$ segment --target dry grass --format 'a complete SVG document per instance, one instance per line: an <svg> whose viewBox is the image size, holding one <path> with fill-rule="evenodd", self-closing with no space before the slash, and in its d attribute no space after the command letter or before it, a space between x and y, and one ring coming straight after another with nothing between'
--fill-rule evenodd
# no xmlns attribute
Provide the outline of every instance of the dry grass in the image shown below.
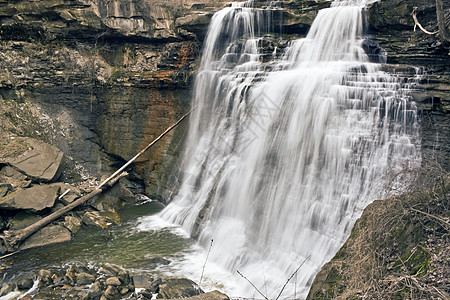
<svg viewBox="0 0 450 300"><path fill-rule="evenodd" d="M410 192L381 201L376 201L367 207L363 215L356 223L350 237L331 262L327 264L317 276L308 299L450 299L450 238L449 234L450 224L450 175L437 165L428 165L426 169L418 170L414 176L410 190L422 189L422 191Z"/></svg>

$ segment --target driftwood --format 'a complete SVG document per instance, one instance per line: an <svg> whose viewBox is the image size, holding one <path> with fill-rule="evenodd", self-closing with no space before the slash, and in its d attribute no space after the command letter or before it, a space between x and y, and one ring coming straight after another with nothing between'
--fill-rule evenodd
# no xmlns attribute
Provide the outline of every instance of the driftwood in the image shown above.
<svg viewBox="0 0 450 300"><path fill-rule="evenodd" d="M434 35L440 32L439 31L431 32L425 29L419 22L417 18L416 13L417 7L414 7L412 14L413 19L415 24L414 27L414 31L416 31L416 27L419 27L420 30L429 35Z"/></svg>
<svg viewBox="0 0 450 300"><path fill-rule="evenodd" d="M169 127L159 136L149 144L142 150L119 169L99 185L91 192L83 196L61 209L53 213L31 225L23 229L12 231L4 231L3 235L0 237L4 242L9 252L18 250L21 243L30 236L42 228L85 202L94 197L115 184L121 177L128 175L127 173L122 171L127 167L146 151L180 123L195 109L195 107L184 115L175 123Z"/></svg>

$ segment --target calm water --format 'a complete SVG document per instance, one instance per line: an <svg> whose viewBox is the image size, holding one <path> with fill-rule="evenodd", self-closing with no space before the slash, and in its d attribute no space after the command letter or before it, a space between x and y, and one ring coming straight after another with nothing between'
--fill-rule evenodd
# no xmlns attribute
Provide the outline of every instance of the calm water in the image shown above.
<svg viewBox="0 0 450 300"><path fill-rule="evenodd" d="M89 266L98 267L108 263L118 265L129 270L133 274L146 274L152 277L163 276L186 277L195 281L199 282L203 265L206 258L206 252L196 244L182 229L164 222L154 214L160 211L162 206L156 202L148 202L141 205L131 205L120 211L123 223L105 230L93 228L84 228L76 234L71 242L23 251L21 253L2 260L3 272L10 278L18 274L35 271L45 268L57 267L69 264L81 263ZM221 282L227 282L228 274L211 264L207 263L201 287L205 290L226 288ZM150 260L154 258L164 258L172 262L168 265L155 267Z"/></svg>

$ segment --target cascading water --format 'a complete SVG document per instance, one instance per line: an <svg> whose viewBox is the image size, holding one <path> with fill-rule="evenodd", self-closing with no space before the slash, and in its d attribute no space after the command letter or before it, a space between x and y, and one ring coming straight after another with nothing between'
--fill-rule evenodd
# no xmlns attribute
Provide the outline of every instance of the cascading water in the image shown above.
<svg viewBox="0 0 450 300"><path fill-rule="evenodd" d="M204 48L201 66L196 82L193 105L198 107L191 117L188 139L182 165L184 176L179 192L160 216L166 220L180 225L206 247L214 238L214 248L209 259L234 272L238 269L271 298L275 298L288 277L304 262L295 278L287 286L282 297L304 297L320 267L333 256L348 236L353 225L365 206L381 195L387 173L398 172L406 163L410 166L420 164L418 128L415 110L406 89L397 78L381 71L381 64L371 63L363 49L363 10L368 1L335 1L332 6L319 12L306 38L291 42L281 58L274 47L274 60L265 63L260 51L265 33L276 31L276 26L269 19L276 9L254 10L249 3L236 3L216 13L211 22ZM255 296L255 290L241 277L242 285L230 292L237 296Z"/></svg>

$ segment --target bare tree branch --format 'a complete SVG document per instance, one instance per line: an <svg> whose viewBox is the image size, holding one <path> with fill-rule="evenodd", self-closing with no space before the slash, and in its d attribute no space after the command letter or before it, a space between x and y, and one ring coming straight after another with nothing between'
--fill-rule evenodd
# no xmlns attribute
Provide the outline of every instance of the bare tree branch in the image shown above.
<svg viewBox="0 0 450 300"><path fill-rule="evenodd" d="M415 23L414 27L414 31L416 31L416 27L418 27L425 33L429 35L434 35L440 32L438 30L434 32L427 31L419 22L417 18L416 13L417 7L414 7L412 14L413 19Z"/></svg>

